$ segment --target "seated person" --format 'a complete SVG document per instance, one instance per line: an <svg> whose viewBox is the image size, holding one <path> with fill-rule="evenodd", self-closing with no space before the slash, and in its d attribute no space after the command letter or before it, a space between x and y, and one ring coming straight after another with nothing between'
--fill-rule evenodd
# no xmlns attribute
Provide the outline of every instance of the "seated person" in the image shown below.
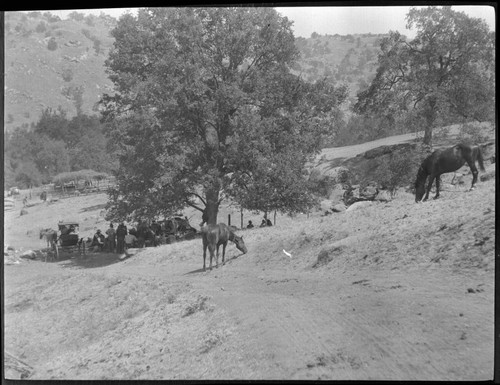
<svg viewBox="0 0 500 385"><path fill-rule="evenodd" d="M251 222L253 221L248 221L247 229L248 228L249 229L254 227L253 223Z"/></svg>
<svg viewBox="0 0 500 385"><path fill-rule="evenodd" d="M65 235L68 234L69 229L65 226L61 226L60 232L61 230L61 235Z"/></svg>
<svg viewBox="0 0 500 385"><path fill-rule="evenodd" d="M267 222L267 226L272 226L272 223L270 219L267 219L266 224Z"/></svg>
<svg viewBox="0 0 500 385"><path fill-rule="evenodd" d="M263 219L261 223L260 227L266 227L267 226L267 222L266 219Z"/></svg>
<svg viewBox="0 0 500 385"><path fill-rule="evenodd" d="M137 237L129 232L125 235L125 242L126 248L133 248L137 246Z"/></svg>
<svg viewBox="0 0 500 385"><path fill-rule="evenodd" d="M102 231L98 229L96 233L93 238L92 242L91 247L98 247L100 251L102 251L104 247L105 243L105 236L100 232Z"/></svg>

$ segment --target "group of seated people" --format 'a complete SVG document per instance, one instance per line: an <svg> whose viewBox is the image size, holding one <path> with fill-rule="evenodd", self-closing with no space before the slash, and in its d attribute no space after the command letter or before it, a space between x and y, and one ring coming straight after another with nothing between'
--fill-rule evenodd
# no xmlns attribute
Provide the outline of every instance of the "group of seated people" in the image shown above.
<svg viewBox="0 0 500 385"><path fill-rule="evenodd" d="M264 217L262 220L260 227L268 227L272 226L272 223L270 219ZM248 224L246 228L249 229L254 228L252 221L248 221Z"/></svg>
<svg viewBox="0 0 500 385"><path fill-rule="evenodd" d="M128 231L126 226L122 222L115 231L113 224L111 223L109 228L106 232L107 236L106 237L99 228L94 235L90 246L95 248L100 251L104 251L105 250L111 252L123 253L125 249L137 247L138 241L136 236L132 234L132 230Z"/></svg>

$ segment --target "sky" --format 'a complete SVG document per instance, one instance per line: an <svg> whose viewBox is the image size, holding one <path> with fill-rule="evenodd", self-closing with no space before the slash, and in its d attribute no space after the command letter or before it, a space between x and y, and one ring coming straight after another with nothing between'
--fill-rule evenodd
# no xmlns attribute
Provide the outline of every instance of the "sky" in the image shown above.
<svg viewBox="0 0 500 385"><path fill-rule="evenodd" d="M370 33L377 34L387 33L391 30L400 32L411 38L415 36L415 31L407 30L405 17L411 7L407 6L389 6L329 7L325 6L311 7L295 6L297 7L277 7L278 12L294 22L293 28L295 36L310 37L313 32L323 35L328 34L338 34L342 35ZM491 30L495 31L495 9L491 6L452 6L452 10L465 12L468 16L485 19ZM83 9L75 11L86 13L91 13L98 15L103 12L117 18L127 11L134 13L134 8L104 8L102 9ZM67 15L76 10L51 10L50 12L59 16L64 19Z"/></svg>

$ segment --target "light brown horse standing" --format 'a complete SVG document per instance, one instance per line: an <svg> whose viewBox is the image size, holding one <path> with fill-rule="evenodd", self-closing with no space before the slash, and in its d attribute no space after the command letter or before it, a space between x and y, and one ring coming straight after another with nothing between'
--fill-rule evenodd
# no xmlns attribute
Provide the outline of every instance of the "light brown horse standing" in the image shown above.
<svg viewBox="0 0 500 385"><path fill-rule="evenodd" d="M50 229L44 229L40 230L40 239L44 239L46 241L47 247L51 249L52 250L56 249L55 258L56 259L58 259L57 242L58 237L57 235L57 231L49 228ZM47 261L47 257L46 255L45 262Z"/></svg>
<svg viewBox="0 0 500 385"><path fill-rule="evenodd" d="M208 246L210 254L210 271L212 268L212 261L215 252L215 248L217 248L216 261L216 267L218 267L219 249L220 245L223 245L222 256L222 264L225 265L225 251L228 241L232 241L243 254L248 252L242 237L237 236L230 227L223 223L220 223L215 225L207 225L202 227L203 257L203 270L206 271L206 251Z"/></svg>

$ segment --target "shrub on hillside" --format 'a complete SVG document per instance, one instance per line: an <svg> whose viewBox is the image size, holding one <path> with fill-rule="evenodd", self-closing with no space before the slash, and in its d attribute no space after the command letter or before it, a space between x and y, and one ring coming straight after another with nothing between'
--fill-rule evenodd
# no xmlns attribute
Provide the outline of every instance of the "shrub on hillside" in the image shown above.
<svg viewBox="0 0 500 385"><path fill-rule="evenodd" d="M38 33L42 33L46 31L47 27L45 22L44 21L40 21L40 23L36 26L35 31Z"/></svg>
<svg viewBox="0 0 500 385"><path fill-rule="evenodd" d="M384 156L375 173L374 180L380 185L382 189L388 190L391 196L393 198L398 188L412 184L419 166L420 158L413 153L407 153L395 152L388 157Z"/></svg>
<svg viewBox="0 0 500 385"><path fill-rule="evenodd" d="M58 47L57 43L54 37L53 37L48 41L47 48L51 51L55 51Z"/></svg>
<svg viewBox="0 0 500 385"><path fill-rule="evenodd" d="M62 72L62 77L65 82L71 82L73 78L73 72L71 68L64 68Z"/></svg>
<svg viewBox="0 0 500 385"><path fill-rule="evenodd" d="M474 144L477 144L485 142L488 140L488 136L483 134L481 131L481 127L476 125L472 123L465 123L460 126L458 135L457 136L457 140L461 142L466 142Z"/></svg>

